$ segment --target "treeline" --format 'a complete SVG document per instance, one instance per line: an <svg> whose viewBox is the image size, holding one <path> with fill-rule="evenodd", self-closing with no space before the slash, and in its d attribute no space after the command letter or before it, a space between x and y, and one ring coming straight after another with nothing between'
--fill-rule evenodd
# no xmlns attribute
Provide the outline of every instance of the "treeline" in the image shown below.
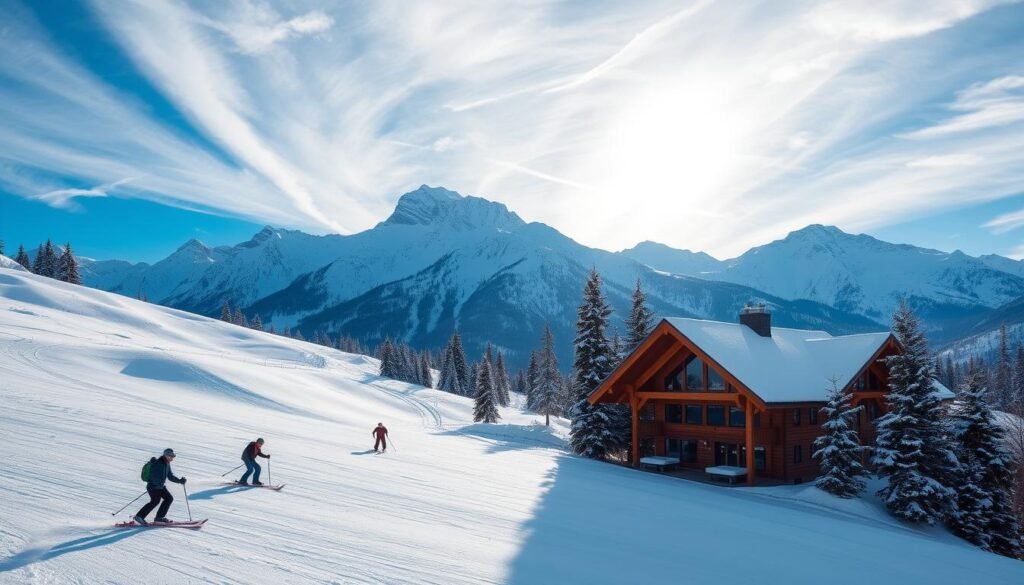
<svg viewBox="0 0 1024 585"><path fill-rule="evenodd" d="M292 330L289 326L279 332L272 323L265 325L259 313L248 317L238 306L233 307L231 301L225 298L219 317L221 321L244 327L298 340L312 343L350 353L372 356L373 354L362 342L349 336L342 336L334 337L325 332L316 331L309 340L298 329Z"/></svg>
<svg viewBox="0 0 1024 585"><path fill-rule="evenodd" d="M945 352L941 359L937 359L935 365L938 379L945 385L952 389L956 388L971 375L979 376L982 382L989 390L989 402L998 410L1024 417L1024 345L1018 340L1011 346L1007 326L1003 325L999 330L998 343L993 356L990 352L988 361L982 355L958 355L951 351Z"/></svg>
<svg viewBox="0 0 1024 585"><path fill-rule="evenodd" d="M22 244L13 260L29 271L35 274L78 285L82 284L79 263L73 252L70 241L62 247L53 245L52 241L48 239L45 244L40 244L34 261L31 261ZM0 255L5 255L4 242L0 240Z"/></svg>

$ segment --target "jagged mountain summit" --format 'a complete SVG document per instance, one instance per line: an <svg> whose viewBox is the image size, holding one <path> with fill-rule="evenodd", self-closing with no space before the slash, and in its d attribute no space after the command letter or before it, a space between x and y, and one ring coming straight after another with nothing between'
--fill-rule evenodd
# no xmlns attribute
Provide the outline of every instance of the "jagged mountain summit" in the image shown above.
<svg viewBox="0 0 1024 585"><path fill-rule="evenodd" d="M631 291L637 277L642 281L658 314L732 320L746 301L764 301L776 309L779 325L806 326L842 333L880 329L879 323L814 302L786 300L751 287L659 272L621 254L585 247L544 224L526 222L502 204L424 185L400 198L392 215L373 228L350 236L318 236L267 227L244 244L210 250L191 243L153 266L131 267L125 281L111 286L109 275L97 280L87 272L87 283L137 297L136 289L155 302L208 315L217 315L225 298L277 328L293 327L308 335L317 330L357 337L371 344L388 337L405 340L418 347L441 347L456 327L462 332L467 351L474 355L490 340L504 351L512 365L524 365L546 322L551 324L560 343L562 363L569 364L575 314L586 273L594 266L602 273L618 321L625 317Z"/></svg>
<svg viewBox="0 0 1024 585"><path fill-rule="evenodd" d="M786 299L808 299L885 323L900 298L906 297L919 313L937 340L950 340L963 331L968 324L996 308L1024 295L1024 277L993 266L1013 267L1015 261L1000 257L975 258L958 251L950 253L903 244L892 244L867 235L848 234L833 226L812 225L791 233L785 238L752 249L738 257L720 262L717 269L682 272L674 269L692 264L692 253L683 251L661 255L646 255L642 261L657 269L750 286Z"/></svg>

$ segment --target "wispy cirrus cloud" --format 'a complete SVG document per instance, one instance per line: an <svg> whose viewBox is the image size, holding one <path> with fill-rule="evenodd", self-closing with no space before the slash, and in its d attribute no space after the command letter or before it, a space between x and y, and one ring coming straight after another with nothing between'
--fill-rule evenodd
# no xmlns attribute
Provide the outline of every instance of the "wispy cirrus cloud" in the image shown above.
<svg viewBox="0 0 1024 585"><path fill-rule="evenodd" d="M788 1L770 4L656 0L634 3L553 1L335 4L303 0L279 4L244 0L218 3L92 0L90 6L123 53L205 142L196 139L120 87L117 76L75 60L31 18L14 18L0 45L0 90L0 150L0 185L25 197L136 177L122 194L191 206L200 205L248 218L318 231L354 231L375 225L405 189L427 182L502 200L526 218L544 221L587 244L614 250L647 238L727 256L814 221L858 230L903 221L917 213L998 198L1019 190L1022 170L1020 40L987 38L987 48L975 48L973 21L1006 2L979 0L871 3ZM1021 7L1010 7L1004 18L1024 20Z"/></svg>

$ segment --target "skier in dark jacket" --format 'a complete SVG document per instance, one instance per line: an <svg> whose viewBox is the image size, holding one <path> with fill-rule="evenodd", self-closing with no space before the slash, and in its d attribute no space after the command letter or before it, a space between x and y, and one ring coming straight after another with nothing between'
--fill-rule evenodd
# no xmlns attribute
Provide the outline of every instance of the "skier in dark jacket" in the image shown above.
<svg viewBox="0 0 1024 585"><path fill-rule="evenodd" d="M169 464L176 458L173 450L169 448L164 450L162 456L158 458L151 458L146 491L150 497L150 501L140 509L134 517L135 522L141 525L147 525L145 518L159 503L159 508L154 522L168 523L172 522L165 517L174 499L165 486L167 480L181 484L186 484L186 477L179 478L174 475Z"/></svg>
<svg viewBox="0 0 1024 585"><path fill-rule="evenodd" d="M386 439L388 432L387 428L380 421L377 426L371 433L376 439L374 447L374 451L377 452L379 447L383 447L382 451L386 452L387 447L387 443Z"/></svg>
<svg viewBox="0 0 1024 585"><path fill-rule="evenodd" d="M249 443L243 452L241 458L246 466L246 472L238 482L241 485L248 485L247 481L251 473L253 479L252 485L259 486L263 485L259 480L261 471L261 467L256 461L256 457L270 458L270 454L263 454L261 450L264 443L264 438L258 438L257 440Z"/></svg>

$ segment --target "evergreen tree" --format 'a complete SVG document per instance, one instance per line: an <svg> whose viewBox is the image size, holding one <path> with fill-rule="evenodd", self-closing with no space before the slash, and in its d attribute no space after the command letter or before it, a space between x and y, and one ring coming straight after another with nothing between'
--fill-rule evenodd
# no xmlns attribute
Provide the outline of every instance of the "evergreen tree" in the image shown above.
<svg viewBox="0 0 1024 585"><path fill-rule="evenodd" d="M509 406L510 400L511 384L504 361L502 353L497 351L496 363L493 371L494 377L495 389L497 393L496 397L499 405L503 407Z"/></svg>
<svg viewBox="0 0 1024 585"><path fill-rule="evenodd" d="M614 370L623 360L626 356L627 352L625 350L625 343L616 328L610 342L611 346L612 365L611 370Z"/></svg>
<svg viewBox="0 0 1024 585"><path fill-rule="evenodd" d="M294 331L293 338L300 341L306 341L306 340L300 329L295 329Z"/></svg>
<svg viewBox="0 0 1024 585"><path fill-rule="evenodd" d="M517 393L525 397L527 394L528 387L526 381L526 377L524 372L521 368L520 370L518 370L513 383L513 390Z"/></svg>
<svg viewBox="0 0 1024 585"><path fill-rule="evenodd" d="M500 418L496 402L497 393L495 389L491 368L491 345L487 344L483 358L477 366L476 391L474 405L474 422L496 423Z"/></svg>
<svg viewBox="0 0 1024 585"><path fill-rule="evenodd" d="M79 264L73 253L71 245L68 241L64 247L63 252L58 261L57 277L64 282L78 285L82 284L79 268Z"/></svg>
<svg viewBox="0 0 1024 585"><path fill-rule="evenodd" d="M994 381L995 393L995 405L1005 408L1009 406L1013 400L1013 366L1012 366L1006 325L1004 324L1000 328L998 352L995 367L995 377Z"/></svg>
<svg viewBox="0 0 1024 585"><path fill-rule="evenodd" d="M447 392L458 394L462 394L462 390L458 385L458 379L454 372L452 361L452 343L451 339L445 350L439 376L438 388Z"/></svg>
<svg viewBox="0 0 1024 585"><path fill-rule="evenodd" d="M1018 343L1016 361L1014 368L1014 388L1012 402L1008 411L1016 413L1024 413L1024 345Z"/></svg>
<svg viewBox="0 0 1024 585"><path fill-rule="evenodd" d="M58 264L59 260L55 249L50 240L48 239L44 248L43 275L52 278L58 278Z"/></svg>
<svg viewBox="0 0 1024 585"><path fill-rule="evenodd" d="M654 312L647 306L646 296L641 287L641 282L638 277L632 299L632 305L630 314L626 320L626 326L627 338L622 352L628 354L637 348L646 338L654 327Z"/></svg>
<svg viewBox="0 0 1024 585"><path fill-rule="evenodd" d="M479 363L473 363L469 369L469 375L465 389L466 396L476 396L477 387L476 389L477 378L479 371Z"/></svg>
<svg viewBox="0 0 1024 585"><path fill-rule="evenodd" d="M272 321L267 329L268 333L276 335L277 333L276 329Z"/></svg>
<svg viewBox="0 0 1024 585"><path fill-rule="evenodd" d="M244 327L248 327L248 322L246 317L240 308L236 307L235 312L232 319L233 324Z"/></svg>
<svg viewBox="0 0 1024 585"><path fill-rule="evenodd" d="M534 411L539 412L537 404L538 389L541 383L540 372L540 363L539 352L532 350L526 375L527 391L527 408ZM542 343L549 333L546 327L545 336L542 340Z"/></svg>
<svg viewBox="0 0 1024 585"><path fill-rule="evenodd" d="M957 489L957 509L950 519L950 527L956 534L985 549L1014 558L1024 555L1020 529L1013 510L1013 491L1014 459L1008 448L1004 428L996 421L986 396L987 392L978 373L972 371L959 389L955 427L959 448L958 458L962 466Z"/></svg>
<svg viewBox="0 0 1024 585"><path fill-rule="evenodd" d="M843 498L852 498L863 492L866 486L864 479L866 472L861 462L861 455L868 449L861 446L856 428L856 419L863 406L852 407L851 402L853 397L851 392L845 392L838 387L837 381L833 379L825 407L820 410L825 419L821 426L823 434L814 441L815 452L812 457L819 459L821 474L816 480L817 487L833 495Z"/></svg>
<svg viewBox="0 0 1024 585"><path fill-rule="evenodd" d="M33 262L31 271L35 274L45 276L45 254L43 245L41 243L38 248L36 256Z"/></svg>
<svg viewBox="0 0 1024 585"><path fill-rule="evenodd" d="M459 332L456 330L453 334L450 344L451 348L451 364L452 374L456 382L454 392L467 396L471 396L471 382L475 382L475 378L471 378L471 373L466 357Z"/></svg>
<svg viewBox="0 0 1024 585"><path fill-rule="evenodd" d="M233 312L229 300L225 297L222 307L220 315L220 320L229 323L233 323Z"/></svg>
<svg viewBox="0 0 1024 585"><path fill-rule="evenodd" d="M575 349L573 391L573 404L569 413L571 418L570 443L575 453L601 460L611 451L622 446L614 431L615 423L608 409L600 405L592 405L586 400L611 371L611 346L606 334L606 330L611 310L601 290L601 279L596 269L592 269L584 288L583 301L578 310L577 332L574 345Z"/></svg>
<svg viewBox="0 0 1024 585"><path fill-rule="evenodd" d="M262 331L263 329L263 323L261 318L258 312L254 317L252 321L250 322L250 326L252 329Z"/></svg>
<svg viewBox="0 0 1024 585"><path fill-rule="evenodd" d="M419 360L420 372L420 384L425 387L429 388L433 388L432 371L432 365L429 351L424 351Z"/></svg>
<svg viewBox="0 0 1024 585"><path fill-rule="evenodd" d="M19 245L18 253L15 259L15 261L25 268L27 270L31 271L31 263L29 258L24 249L24 245Z"/></svg>
<svg viewBox="0 0 1024 585"><path fill-rule="evenodd" d="M890 373L888 401L889 412L876 420L877 434L874 462L879 474L888 478L888 485L878 492L891 513L907 521L932 524L945 518L953 506L953 491L948 485L956 457L942 429L942 406L933 389L934 370L928 354L927 343L917 318L903 300L893 317L893 331L903 347L903 353L885 358Z"/></svg>
<svg viewBox="0 0 1024 585"><path fill-rule="evenodd" d="M400 368L398 363L399 357L397 353L396 348L389 338L386 338L379 350L380 368L379 372L381 376L396 379L400 376Z"/></svg>
<svg viewBox="0 0 1024 585"><path fill-rule="evenodd" d="M545 324L542 340L542 348L536 356L536 380L533 392L533 396L535 404L534 409L537 413L545 416L545 425L550 427L550 416L562 414L559 396L562 390L562 377L558 369L558 363L554 348L554 339L550 328Z"/></svg>

